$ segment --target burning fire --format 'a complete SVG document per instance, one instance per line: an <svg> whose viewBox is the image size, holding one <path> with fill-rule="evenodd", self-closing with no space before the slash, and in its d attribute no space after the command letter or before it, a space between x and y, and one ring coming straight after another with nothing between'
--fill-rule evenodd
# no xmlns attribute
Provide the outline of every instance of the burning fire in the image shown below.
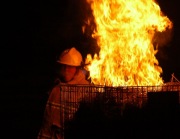
<svg viewBox="0 0 180 139"><path fill-rule="evenodd" d="M163 15L160 8L156 2L152 0L87 0L91 7L96 25L96 29L92 35L97 41L98 45L100 49L99 54L92 55L88 54L86 58L86 63L90 64L86 67L90 74L91 79L94 84L112 86L126 85L131 86L137 85L140 86L161 85L163 84L163 80L161 76L162 69L159 65L158 61L155 56L158 50L156 50L153 44L153 38L156 32L162 32L173 27L172 22L167 18L169 17Z"/></svg>

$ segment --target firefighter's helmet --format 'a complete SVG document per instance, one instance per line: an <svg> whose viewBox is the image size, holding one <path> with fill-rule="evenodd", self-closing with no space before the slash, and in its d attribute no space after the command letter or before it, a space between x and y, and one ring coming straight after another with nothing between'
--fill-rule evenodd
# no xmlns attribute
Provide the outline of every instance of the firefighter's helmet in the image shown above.
<svg viewBox="0 0 180 139"><path fill-rule="evenodd" d="M64 50L59 57L60 58L56 61L59 62L57 63L64 64L72 66L81 66L82 60L82 56L81 54L76 48L72 47L72 48Z"/></svg>

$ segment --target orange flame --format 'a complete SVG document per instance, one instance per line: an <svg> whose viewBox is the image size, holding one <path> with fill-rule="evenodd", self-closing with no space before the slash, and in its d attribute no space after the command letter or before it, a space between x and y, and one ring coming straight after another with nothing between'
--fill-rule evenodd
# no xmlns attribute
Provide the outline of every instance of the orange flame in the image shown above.
<svg viewBox="0 0 180 139"><path fill-rule="evenodd" d="M89 53L86 58L86 63L91 63L86 67L90 74L91 79L94 84L103 85L114 86L125 85L132 86L136 85L140 86L159 85L163 85L163 80L161 76L162 69L159 65L158 61L154 55L158 52L154 48L152 43L155 32L163 32L168 28L172 28L172 23L167 17L163 15L158 5L155 1L151 0L87 0L91 6L94 18L96 25L96 30L92 35L97 41L98 45L100 49L99 54L96 54L92 57Z"/></svg>

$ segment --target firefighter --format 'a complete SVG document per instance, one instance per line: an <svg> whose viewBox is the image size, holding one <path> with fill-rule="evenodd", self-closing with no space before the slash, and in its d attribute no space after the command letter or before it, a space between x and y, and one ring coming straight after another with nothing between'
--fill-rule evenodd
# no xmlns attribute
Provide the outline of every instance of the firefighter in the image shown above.
<svg viewBox="0 0 180 139"><path fill-rule="evenodd" d="M42 125L38 134L38 139L62 139L64 138L63 131L63 122L64 117L61 116L61 110L62 106L64 108L60 102L62 98L61 90L62 85L66 84L70 84L72 85L76 84L87 85L91 83L84 77L86 77L81 69L82 60L82 56L80 52L74 47L72 47L72 48L64 50L59 57L57 61L58 65L58 78L57 80L58 84L53 87L49 94L48 101L47 101L43 119L42 124Z"/></svg>

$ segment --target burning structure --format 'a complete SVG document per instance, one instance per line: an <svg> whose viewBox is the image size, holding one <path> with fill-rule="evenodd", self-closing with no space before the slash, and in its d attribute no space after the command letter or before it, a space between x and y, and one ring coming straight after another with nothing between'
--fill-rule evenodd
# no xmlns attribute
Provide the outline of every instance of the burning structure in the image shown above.
<svg viewBox="0 0 180 139"><path fill-rule="evenodd" d="M164 82L161 76L163 71L158 62L155 55L158 53L158 43L156 43L156 33L165 31L173 27L173 23L164 15L156 2L152 0L87 0L91 7L96 25L96 29L92 35L97 41L100 51L93 56L88 54L86 58L86 68L90 73L91 82L95 85L89 86L82 86L76 85L66 86L62 86L62 97L61 104L65 107L72 107L71 111L62 109L64 128L66 128L66 121L70 121L81 105L82 103L88 105L92 103L96 105L94 108L100 107L108 116L110 109L116 107L116 115L121 116L126 105L141 107L145 104L147 104L148 94L169 92L172 94L176 94L176 101L179 105L180 84L173 74L171 78L175 78L177 82L164 83ZM88 19L87 24L91 24L92 19ZM83 98L79 101L77 98ZM70 101L73 97L73 101Z"/></svg>

